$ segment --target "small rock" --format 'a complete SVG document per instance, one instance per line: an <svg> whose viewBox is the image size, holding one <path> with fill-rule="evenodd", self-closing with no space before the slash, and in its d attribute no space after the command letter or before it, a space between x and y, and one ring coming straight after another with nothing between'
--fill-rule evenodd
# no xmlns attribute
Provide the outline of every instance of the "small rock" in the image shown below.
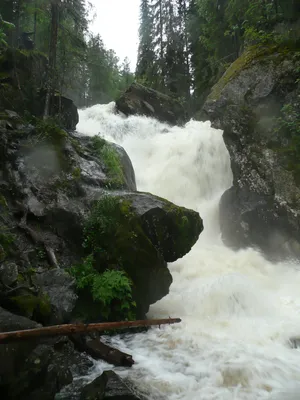
<svg viewBox="0 0 300 400"><path fill-rule="evenodd" d="M0 281L5 285L9 286L16 282L18 277L18 268L16 264L12 262L10 263L4 263L4 264L0 266ZM0 260L1 258L1 247L0 249Z"/></svg>

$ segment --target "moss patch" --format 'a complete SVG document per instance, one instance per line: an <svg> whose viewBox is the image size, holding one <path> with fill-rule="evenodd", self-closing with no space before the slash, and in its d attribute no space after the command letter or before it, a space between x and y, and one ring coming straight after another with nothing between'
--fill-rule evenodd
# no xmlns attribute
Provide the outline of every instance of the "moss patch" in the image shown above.
<svg viewBox="0 0 300 400"><path fill-rule="evenodd" d="M125 179L120 157L117 151L112 144L108 142L104 139L98 136L94 136L92 139L92 143L93 149L100 161L104 164L109 181L106 186L111 189L116 188L120 188L124 187L125 183Z"/></svg>
<svg viewBox="0 0 300 400"><path fill-rule="evenodd" d="M157 254L151 242L144 232L140 218L133 212L130 201L110 196L106 196L95 203L89 218L86 222L85 231L85 240L84 245L88 252L94 251L97 262L97 268L102 269L109 265L112 266L118 265L123 267L128 272L138 268L139 263L144 264L155 265L157 258Z"/></svg>
<svg viewBox="0 0 300 400"><path fill-rule="evenodd" d="M295 52L295 50L285 46L285 47L278 45L256 45L250 47L236 60L231 64L222 77L212 89L208 97L208 100L218 100L220 96L222 91L227 84L236 77L244 70L250 67L253 62L257 62L261 61L264 57L274 55L273 60L278 63L282 61L290 53Z"/></svg>
<svg viewBox="0 0 300 400"><path fill-rule="evenodd" d="M51 314L51 305L48 296L44 295L36 296L32 294L24 294L17 296L11 297L10 299L14 304L18 310L19 313L26 317L35 319L35 320L43 322L49 318Z"/></svg>
<svg viewBox="0 0 300 400"><path fill-rule="evenodd" d="M0 224L0 261L4 260L6 257L13 253L15 241L15 235L11 233L11 230L6 226L2 224Z"/></svg>
<svg viewBox="0 0 300 400"><path fill-rule="evenodd" d="M80 294L78 304L76 308L78 314L85 314L94 317L98 312L98 316L107 317L112 320L117 319L122 315L124 319L133 319L135 305L128 284L133 286L131 290L135 291L135 285L141 280L145 279L145 268L156 270L159 256L156 249L144 232L141 219L133 212L130 201L107 195L95 202L84 228L84 247L87 255L81 266L76 267L77 282L85 289ZM109 293L109 316L107 312L107 304L102 308L101 303L101 292L98 297L99 307L92 307L92 313L84 306L89 303L90 294L96 290L97 286L101 287L100 293L106 285L119 288L114 299ZM88 286L93 288L87 293ZM111 292L108 287L106 294ZM104 292L102 301L105 302Z"/></svg>

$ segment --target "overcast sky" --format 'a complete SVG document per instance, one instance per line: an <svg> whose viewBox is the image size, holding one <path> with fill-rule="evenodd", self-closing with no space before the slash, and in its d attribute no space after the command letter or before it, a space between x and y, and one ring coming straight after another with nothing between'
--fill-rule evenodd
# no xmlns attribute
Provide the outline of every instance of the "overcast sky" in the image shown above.
<svg viewBox="0 0 300 400"><path fill-rule="evenodd" d="M140 0L90 0L93 5L94 5L97 15L91 27L92 33L99 33L101 36L107 48L114 49L118 57L122 60L127 56L131 62L131 71L135 70L137 54L138 40L139 16L139 8Z"/></svg>

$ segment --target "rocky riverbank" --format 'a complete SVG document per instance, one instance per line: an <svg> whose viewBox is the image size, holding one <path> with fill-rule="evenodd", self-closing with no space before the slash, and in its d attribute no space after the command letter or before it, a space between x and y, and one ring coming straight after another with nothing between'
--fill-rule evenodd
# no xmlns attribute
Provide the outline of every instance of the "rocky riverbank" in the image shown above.
<svg viewBox="0 0 300 400"><path fill-rule="evenodd" d="M251 246L259 249L268 257L274 260L290 258L300 259L300 246L299 233L300 221L299 138L300 130L299 126L300 104L299 98L300 66L300 54L295 44L280 46L253 46L231 65L219 82L215 85L204 106L204 117L210 119L215 127L225 130L223 136L230 155L233 175L233 186L222 195L220 206L220 221L223 238L226 244L235 248L239 248Z"/></svg>
<svg viewBox="0 0 300 400"><path fill-rule="evenodd" d="M197 212L176 205L149 193L141 193L136 190L135 175L131 162L124 149L99 137L86 137L57 125L51 118L45 121L36 116L31 116L31 121L2 105L0 123L0 332L79 321L91 322L143 318L150 305L168 294L172 279L166 264L186 255L196 242L203 228L202 220ZM78 368L85 372L93 365L88 358L77 351L69 339L63 337L59 339L43 340L1 345L0 354L1 375L0 386L1 397L9 399L52 399L65 386L71 383ZM117 378L104 375L100 380L104 396L92 397L81 394L81 399L103 398ZM118 379L118 387L123 385Z"/></svg>

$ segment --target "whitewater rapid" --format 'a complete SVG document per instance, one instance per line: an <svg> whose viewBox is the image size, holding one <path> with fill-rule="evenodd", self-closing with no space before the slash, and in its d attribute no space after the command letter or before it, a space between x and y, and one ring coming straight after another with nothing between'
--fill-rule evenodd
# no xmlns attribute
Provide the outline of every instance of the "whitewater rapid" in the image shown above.
<svg viewBox="0 0 300 400"><path fill-rule="evenodd" d="M288 400L300 399L300 351L289 346L289 338L300 335L300 277L299 266L285 263L271 264L256 251L251 249L235 252L225 247L221 241L218 219L218 205L221 194L231 185L232 179L229 156L222 139L222 132L211 127L209 122L190 121L184 128L167 126L149 118L135 116L127 118L113 114L114 104L106 105L99 105L80 111L80 121L77 127L78 132L88 135L98 134L123 146L131 158L135 170L138 190L151 192L175 203L198 211L204 221L204 230L196 244L187 256L168 265L174 279L169 295L150 307L148 317L182 317L182 324L152 329L146 333L113 337L113 343L122 350L131 353L136 362L132 369L116 370L121 376L128 377L140 393L144 393L148 400L253 400L257 399ZM99 362L99 370L104 366Z"/></svg>

